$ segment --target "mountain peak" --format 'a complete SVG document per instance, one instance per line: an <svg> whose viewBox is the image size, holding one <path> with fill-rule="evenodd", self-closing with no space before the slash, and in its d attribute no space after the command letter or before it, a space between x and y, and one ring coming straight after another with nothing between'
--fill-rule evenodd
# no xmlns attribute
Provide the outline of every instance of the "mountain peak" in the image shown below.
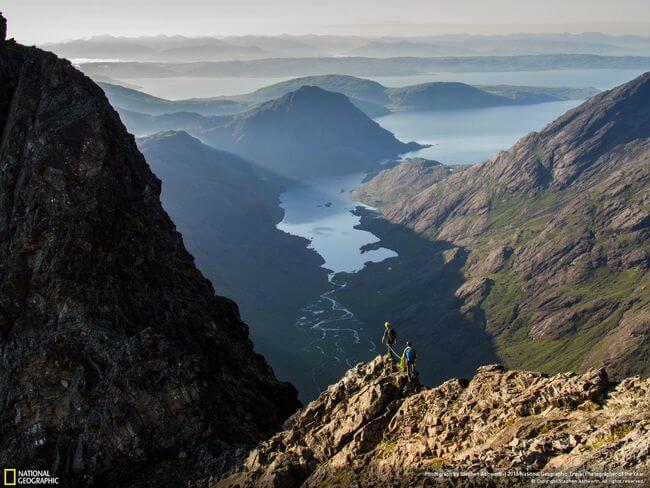
<svg viewBox="0 0 650 488"><path fill-rule="evenodd" d="M187 143L195 143L202 144L199 140L183 130L170 130L166 131L162 131L139 139L144 142L151 141L181 141Z"/></svg>
<svg viewBox="0 0 650 488"><path fill-rule="evenodd" d="M604 174L615 168L601 157L617 146L623 146L629 143L650 137L650 71L623 85L597 95L562 116L542 129L539 133L531 133L523 138L509 150L498 154L489 162L485 164L485 171L512 189L534 191L551 186L557 189L564 188L583 177L589 178L597 174Z"/></svg>
<svg viewBox="0 0 650 488"><path fill-rule="evenodd" d="M421 147L415 143L404 144L361 111L344 95L313 86L303 86L278 98L264 103L240 115L233 116L228 123L206 130L200 137L213 145L237 154L285 177L300 178L364 171L377 166L382 161Z"/></svg>
<svg viewBox="0 0 650 488"><path fill-rule="evenodd" d="M339 93L326 90L317 86L307 85L303 85L297 89L284 95L277 99L267 102L267 104L263 104L259 107L260 111L264 108L283 109L291 107L295 109L308 106L312 109L324 109L327 105L331 109L340 107L355 111L359 111L349 100L345 95Z"/></svg>
<svg viewBox="0 0 650 488"><path fill-rule="evenodd" d="M4 41L6 40L7 32L7 20L3 15L1 11L0 13L0 42Z"/></svg>

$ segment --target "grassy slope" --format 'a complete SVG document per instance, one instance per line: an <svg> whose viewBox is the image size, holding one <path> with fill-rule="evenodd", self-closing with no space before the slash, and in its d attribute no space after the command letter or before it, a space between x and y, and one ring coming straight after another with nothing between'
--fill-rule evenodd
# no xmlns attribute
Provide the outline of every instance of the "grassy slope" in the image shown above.
<svg viewBox="0 0 650 488"><path fill-rule="evenodd" d="M586 280L576 284L562 286L561 291L564 296L576 295L581 297L579 302L569 307L568 311L577 312L579 319L573 326L574 332L557 339L532 339L529 335L531 324L531 311L521 314L517 312L527 299L523 282L508 262L505 268L488 276L492 283L488 295L480 304L485 320L486 329L494 338L497 353L509 367L528 368L552 373L567 370L577 371L588 354L596 348L606 333L617 325L623 312L618 310L601 321L580 312L599 302L619 303L626 301L648 302L647 287L650 281L647 274L628 269L617 273L604 266L594 269ZM562 204L576 196L571 192L557 193L548 191L535 198L527 199L519 195L512 195L505 199L495 197L491 210L489 227L476 243L473 252L479 258L486 256L492 241L511 242L516 252L525 246L534 245L536 239ZM578 215L566 221L562 231L577 235L585 230L585 216ZM607 196L596 189L590 196L592 205L597 208ZM599 238L602 253L606 253L611 243L608 239ZM641 189L632 187L628 193L628 198L636 198ZM639 363L632 366L638 371L646 367ZM643 246L648 250L650 243Z"/></svg>
<svg viewBox="0 0 650 488"><path fill-rule="evenodd" d="M533 277L528 277L516 268L515 257L526 249L535 249L546 241L568 236L576 242L587 237L588 244L603 256L611 252L634 249L650 252L650 243L642 243L629 232L608 233L603 231L603 222L597 223L592 220L611 200L611 186L605 181L591 187L587 194L577 194L573 189L562 191L547 190L534 197L509 192L495 181L486 179L481 183L490 195L489 215L486 230L468 240L469 258L460 271L466 280L483 277L488 279L488 294L465 316L477 323L482 323L493 342L495 353L510 368L527 368L552 373L560 371L584 369L585 364L603 363L607 356L607 348L611 346L611 337L605 337L617 328L626 309L633 305L637 316L641 315L644 306L649 306L648 274L636 269L614 270L601 263L574 284L560 286L560 297L576 296L580 299L562 309L573 318L568 333L553 339L532 339L530 334L536 307ZM636 174L620 176L627 183L624 194L618 197L624 203L638 202L646 189L647 173L635 170ZM392 203L383 201L386 188L371 182L354 194L362 200L387 211ZM498 244L513 247L513 253L498 271L485 273L481 265ZM648 346L642 343L627 355L625 367L631 372L648 372ZM580 212L563 215L559 223L554 221L561 209L580 201ZM439 191L429 194L429 203L434 206L443 196L443 188L438 186ZM435 241L435 228L429 228L422 234ZM429 257L427 267L434 267ZM429 323L431 318L419 315ZM472 214L465 219L477 219Z"/></svg>

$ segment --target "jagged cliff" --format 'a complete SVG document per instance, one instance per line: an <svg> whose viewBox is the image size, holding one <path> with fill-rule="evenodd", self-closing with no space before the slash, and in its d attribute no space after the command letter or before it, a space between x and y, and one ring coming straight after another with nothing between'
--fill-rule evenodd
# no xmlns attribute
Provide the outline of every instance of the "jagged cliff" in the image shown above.
<svg viewBox="0 0 650 488"><path fill-rule="evenodd" d="M407 162L378 176L357 193L366 201L378 205L391 222L410 228L430 240L457 248L468 255L462 266L463 284L452 283L459 309L466 318L483 325L502 361L508 365L552 372L571 370L582 371L604 363L618 379L634 373L650 374L648 356L650 328L649 258L650 220L650 72L632 81L596 96L551 123L539 133L531 133L490 160L427 185L413 193L400 182L427 179L418 165Z"/></svg>
<svg viewBox="0 0 650 488"><path fill-rule="evenodd" d="M223 469L222 455L231 447L250 444L275 431L299 405L294 387L278 382L263 358L255 353L235 303L216 295L209 282L201 276L159 200L160 185L99 87L65 61L45 52L10 42L0 42L0 381L0 465L52 470L67 485L134 483L177 486L180 481Z"/></svg>
<svg viewBox="0 0 650 488"><path fill-rule="evenodd" d="M635 471L647 474L650 452L648 438L650 426L650 380L633 377L616 384L610 382L604 369L593 369L581 375L565 373L550 377L539 373L506 370L498 365L481 366L472 380L452 379L435 388L416 389L382 357L356 366L315 400L288 420L283 431L260 444L240 467L220 479L209 480L210 487L245 487L401 486L496 486L497 477L459 478L454 485L440 476L452 469L476 473L483 468L495 473L511 470L543 472L605 472ZM500 480L504 484L524 486L527 478L515 476ZM598 478L592 478L589 486L597 486Z"/></svg>

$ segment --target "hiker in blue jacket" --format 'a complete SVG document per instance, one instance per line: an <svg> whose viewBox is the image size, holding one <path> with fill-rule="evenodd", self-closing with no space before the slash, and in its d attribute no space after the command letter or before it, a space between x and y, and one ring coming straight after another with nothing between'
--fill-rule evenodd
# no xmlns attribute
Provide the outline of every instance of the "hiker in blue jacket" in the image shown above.
<svg viewBox="0 0 650 488"><path fill-rule="evenodd" d="M407 341L402 357L404 361L406 366L406 370L409 380L413 380L416 374L415 370L415 366L417 358L416 352L411 343Z"/></svg>

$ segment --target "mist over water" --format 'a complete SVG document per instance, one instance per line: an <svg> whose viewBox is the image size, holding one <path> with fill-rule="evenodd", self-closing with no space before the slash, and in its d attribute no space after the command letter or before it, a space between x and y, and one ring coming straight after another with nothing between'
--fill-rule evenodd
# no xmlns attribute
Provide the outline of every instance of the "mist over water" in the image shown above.
<svg viewBox="0 0 650 488"><path fill-rule="evenodd" d="M251 92L264 87L296 77L290 76L288 77L222 77L218 78L206 77L182 77L160 78L128 78L123 81L138 87L138 89L158 97L174 100L193 98L205 98L237 95Z"/></svg>
<svg viewBox="0 0 650 488"><path fill-rule="evenodd" d="M438 81L451 81L462 82L474 85L492 85L499 84L540 86L594 87L600 89L608 89L628 81L641 74L644 70L614 69L585 69L581 70L517 71L509 72L473 72L435 73L422 75L400 76L365 76L361 77L376 81L388 87L399 87ZM295 75L280 77L170 77L132 78L116 79L115 82L122 82L152 95L173 100L191 98L204 98L236 95L250 92L280 82L299 77ZM314 73L305 73L301 76L307 76Z"/></svg>
<svg viewBox="0 0 650 488"><path fill-rule="evenodd" d="M578 69L574 70L547 70L525 71L504 71L435 73L427 75L401 76L371 77L372 79L386 86L394 87L405 86L437 81L446 82L460 82L472 85L517 85L522 86L569 87L592 87L603 90L611 88L631 80L644 72L644 70L624 69Z"/></svg>

